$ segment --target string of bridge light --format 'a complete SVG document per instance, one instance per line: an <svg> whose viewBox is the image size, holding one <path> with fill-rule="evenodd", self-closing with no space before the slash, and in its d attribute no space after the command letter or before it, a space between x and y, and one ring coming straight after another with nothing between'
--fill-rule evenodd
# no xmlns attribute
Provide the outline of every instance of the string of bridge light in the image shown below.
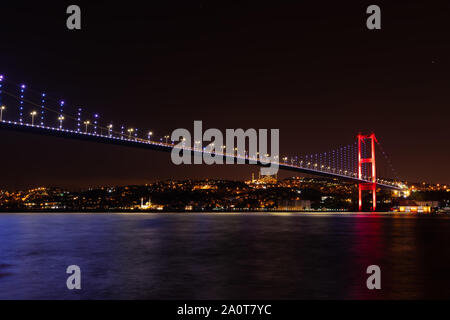
<svg viewBox="0 0 450 320"><path fill-rule="evenodd" d="M65 102L64 100L59 101L59 111L55 110L48 107L48 101L51 100L56 101L55 99L51 99L44 93L40 94L40 105L30 100L25 98L25 89L29 89L23 84L19 84L20 92L19 96L15 95L8 91L4 90L4 84L5 80L4 76L0 76L0 94L3 93L19 101L19 122L20 124L24 123L24 107L25 103L40 108L40 126L44 126L45 110L49 112L57 114L57 120L59 123L59 129L63 130L63 121L69 119L76 121L76 130L74 131L81 133L82 108L77 108L76 117L74 117L64 112ZM96 113L92 114L93 122L86 120L83 123L85 127L85 134L89 133L87 128L91 125L93 129L93 134L97 135L99 129L107 131L110 137L115 134L121 137L128 137L128 141L132 138L135 140L145 142L150 141L153 134L153 132L149 131L146 139L138 137L139 129L131 128L127 129L128 135L124 132L124 125L121 126L121 132L112 130L113 126L111 122L105 127L98 124L99 115ZM0 121L4 121L4 114L6 111L6 106L2 103L0 107ZM39 114L34 110L30 112L31 120L31 125L35 127L35 117ZM167 145L169 137L167 134L164 138ZM10 81L7 82L18 85ZM161 136L160 141L164 140ZM33 91L36 93L33 89L27 91Z"/></svg>
<svg viewBox="0 0 450 320"><path fill-rule="evenodd" d="M285 165L290 163L290 166L295 166L309 169L348 176L356 177L357 175L356 169L357 165L356 148L356 142L345 146L343 146L323 153L309 154L300 156L301 161L298 161L299 156L287 157L288 156L282 157L282 160ZM364 175L364 179L369 179L368 175Z"/></svg>
<svg viewBox="0 0 450 320"><path fill-rule="evenodd" d="M19 85L19 89L20 95L18 96L4 90L4 77L0 75L0 121L3 121L3 113L6 108L1 102L1 95L5 94L15 99L19 100L19 124L24 125L23 116L25 102L26 103L40 108L40 125L37 126L50 129L57 129L70 132L82 133L81 127L82 119L82 108L77 108L76 116L74 117L64 112L65 103L63 99L58 102L59 110L53 110L47 106L49 100L57 101L50 98L44 93L40 93L40 104L24 98L26 86L23 84ZM311 169L320 172L332 173L338 175L356 178L357 158L357 149L356 142L355 143L325 152L300 156L300 162L298 156L291 157L291 166ZM98 124L99 114L92 114L94 119L92 125L93 129L93 133L88 132L88 127L91 125L90 120L84 120L85 130L84 134L114 138L114 134L118 135L121 139L128 138L125 140L147 143L151 143L152 131L148 131L147 139L138 138L138 129L129 128L126 135L124 126L120 126L120 132L112 130L113 127L111 123L105 127ZM57 119L59 123L59 128L51 127L45 127L44 123L45 117L45 111L57 114ZM70 119L76 121L76 125L75 130L63 129L63 120ZM36 126L33 119L39 114L34 110L30 113L31 119L31 126ZM232 157L250 159L246 151L243 156L233 152ZM225 153L224 146L222 146L222 153L214 152L212 153L228 156L232 155L229 153ZM109 134L107 136L97 133L97 129L104 130ZM364 172L363 180L369 180L368 170ZM189 149L195 151L201 151L205 152L205 148L199 150L195 148L186 148L183 144L183 148ZM166 145L169 145L168 141L169 136L165 135ZM363 143L363 153L367 152L365 145ZM286 166L288 157L283 157ZM378 180L388 182L387 180L377 179ZM170 145L174 146L173 140ZM33 89L28 91L35 92ZM233 151L237 151L236 147ZM386 154L382 151L386 158ZM260 160L259 157L255 160Z"/></svg>
<svg viewBox="0 0 450 320"><path fill-rule="evenodd" d="M85 132L80 131L80 124L79 120L81 115L80 112L80 108L78 109L77 118L71 116L66 113L61 113L61 109L58 111L52 109L45 106L43 108L51 112L58 114L59 127L50 127L43 125L34 125L34 116L38 113L35 111L30 112L31 118L31 123L8 121L2 119L2 113L5 109L5 106L0 107L0 108L0 121L5 122L29 126L39 127L47 129L58 130L68 132L91 135L96 136L107 137L116 139L118 137L112 136L116 134L123 140L133 141L137 142L146 143L155 143L155 141L148 140L141 138L137 136L137 129L128 129L129 134L128 135L117 132L112 130L112 124L105 127L98 125L97 128L100 129L108 130L108 135L98 134L94 128L94 133L88 132L88 126L90 123L90 121L85 121L84 123L86 127ZM66 118L71 119L77 122L77 126L76 130L64 129L62 123ZM14 95L9 92L3 90L3 94L4 93L11 97L19 99L20 97ZM40 106L33 102L23 98L23 102L35 106ZM167 140L170 136L165 136L166 140L166 145L170 145ZM131 134L136 132L133 137ZM148 137L152 135L149 134Z"/></svg>
<svg viewBox="0 0 450 320"><path fill-rule="evenodd" d="M18 84L11 81L7 81L16 86L20 86L20 97L7 91L2 91L6 94L13 98L19 100L19 122L23 124L23 116L24 104L26 103L37 107L41 109L40 116L40 126L44 126L45 109L46 110L57 114L57 120L59 123L59 129L62 129L62 124L64 120L69 119L76 120L80 120L81 113L81 108L78 108L78 118L74 118L70 115L64 113L64 108L65 102L62 100L58 101L59 111L54 110L46 106L47 101L50 100L57 101L47 97L46 93L39 93L36 91L28 88L23 84L18 85ZM31 92L38 93L40 97L40 105L28 99L25 99L25 89ZM34 118L38 113L34 110L30 113L31 119L31 123L34 127ZM6 105L2 105L4 110L6 109ZM5 80L3 76L2 78L3 82ZM78 122L78 128L80 125Z"/></svg>
<svg viewBox="0 0 450 320"><path fill-rule="evenodd" d="M24 95L25 85L20 85L21 93L19 97L6 91L5 93L20 101L20 123L23 123L23 106L25 102L31 105L37 106L41 108L41 126L44 126L44 118L45 110L54 113L58 115L57 119L59 122L59 129L63 130L63 121L67 119L71 119L77 122L75 131L80 133L81 131L82 108L78 108L77 111L76 118L64 112L65 103L63 100L59 101L59 111L53 110L46 105L47 100L53 100L44 93L41 94L41 104L39 105L25 98ZM121 126L120 132L114 131L112 129L112 124L110 124L106 127L102 127L98 125L98 114L93 114L94 122L92 123L93 129L93 134L97 136L97 128L108 130L108 136L112 137L112 134L116 134L122 137L126 137L126 133L124 131L124 126ZM147 141L151 141L152 132L150 131L147 136L147 140L138 137L138 129L129 128L127 129L128 135L128 140L132 139L145 142ZM322 158L322 154L315 154L314 156L310 154L310 162L314 161L316 170L320 163L320 169L324 169ZM85 133L88 134L88 126L91 125L90 120L87 120L82 123L85 125ZM31 125L34 126L34 116L36 115L36 111L30 112L31 118ZM168 144L169 135L164 137L166 140L166 144ZM339 170L345 173L349 170ZM297 162L299 158L295 157ZM331 169L330 165L326 166ZM224 153L224 150L222 145L222 150ZM248 157L247 153L244 157ZM323 158L327 158L324 155ZM339 171L335 169L334 171ZM237 151L235 147L235 151Z"/></svg>
<svg viewBox="0 0 450 320"><path fill-rule="evenodd" d="M60 109L59 113L63 113L63 109L65 105L65 101L63 100L59 100L39 91L30 88L24 84L18 83L5 78L3 75L0 75L0 85L2 83L1 82L5 82L9 83L14 86L22 88L28 92L30 92L34 93L41 98L42 98L41 103L44 103L43 104L47 101L52 101L58 104ZM85 112L88 116L89 114L89 118L93 118L97 115L99 114L86 111ZM28 103L35 105L34 103L29 100L28 101ZM51 110L52 112L56 112L55 110ZM45 109L45 106L43 106L43 109ZM27 102L27 101L24 100L24 102Z"/></svg>

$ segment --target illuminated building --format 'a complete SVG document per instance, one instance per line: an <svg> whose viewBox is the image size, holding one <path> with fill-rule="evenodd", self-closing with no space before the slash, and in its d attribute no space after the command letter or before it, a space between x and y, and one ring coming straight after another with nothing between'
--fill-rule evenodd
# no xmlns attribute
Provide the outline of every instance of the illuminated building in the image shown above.
<svg viewBox="0 0 450 320"><path fill-rule="evenodd" d="M394 211L396 212L405 213L430 213L432 208L431 203L427 202L418 202L411 200L402 200L398 205L394 207Z"/></svg>
<svg viewBox="0 0 450 320"><path fill-rule="evenodd" d="M311 210L311 201L309 200L304 200L297 199L293 200L281 200L279 201L277 209L283 211L300 211Z"/></svg>

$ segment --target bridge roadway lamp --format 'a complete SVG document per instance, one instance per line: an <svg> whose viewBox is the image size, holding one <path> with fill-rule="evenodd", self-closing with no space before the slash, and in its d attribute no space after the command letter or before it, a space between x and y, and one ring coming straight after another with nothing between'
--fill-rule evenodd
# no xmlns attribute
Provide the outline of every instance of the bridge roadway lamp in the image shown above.
<svg viewBox="0 0 450 320"><path fill-rule="evenodd" d="M2 117L3 119L3 112L6 108L3 104L0 108L0 121L3 121Z"/></svg>
<svg viewBox="0 0 450 320"><path fill-rule="evenodd" d="M62 129L62 123L65 118L64 119L64 115L63 117L62 115L58 117L58 119L60 123L60 127L58 128Z"/></svg>
<svg viewBox="0 0 450 320"><path fill-rule="evenodd" d="M111 136L111 131L113 127L113 125L111 124L109 125L108 126L108 134L110 138Z"/></svg>
<svg viewBox="0 0 450 320"><path fill-rule="evenodd" d="M129 139L133 138L132 137L132 133L134 132L134 129L132 128L128 129L127 131L129 134Z"/></svg>
<svg viewBox="0 0 450 320"><path fill-rule="evenodd" d="M151 141L151 137L153 134L152 130L151 132L150 130L148 133L148 139L150 143Z"/></svg>
<svg viewBox="0 0 450 320"><path fill-rule="evenodd" d="M165 135L167 136L164 136L165 140L165 143L168 144L169 135Z"/></svg>
<svg viewBox="0 0 450 320"><path fill-rule="evenodd" d="M84 121L83 125L84 123L85 125L85 132L86 134L88 130L88 126L90 123L90 121Z"/></svg>
<svg viewBox="0 0 450 320"><path fill-rule="evenodd" d="M31 122L32 126L34 126L34 118L37 114L37 112L36 111L32 111L30 114L32 118L32 124Z"/></svg>

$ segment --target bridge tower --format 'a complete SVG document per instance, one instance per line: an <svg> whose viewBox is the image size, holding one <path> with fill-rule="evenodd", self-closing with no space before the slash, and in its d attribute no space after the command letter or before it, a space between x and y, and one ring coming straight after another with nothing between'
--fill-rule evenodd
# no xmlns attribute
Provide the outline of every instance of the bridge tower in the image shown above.
<svg viewBox="0 0 450 320"><path fill-rule="evenodd" d="M371 163L371 176L370 180L373 182L359 183L358 187L359 191L359 198L358 203L359 211L362 211L362 191L367 190L372 191L372 211L376 211L376 173L375 150L375 141L377 141L374 132L369 135L362 135L360 132L357 136L358 142L358 179L362 179L362 170L363 164L367 163ZM362 151L361 147L362 143L366 143L367 140L370 140L371 157L362 158Z"/></svg>

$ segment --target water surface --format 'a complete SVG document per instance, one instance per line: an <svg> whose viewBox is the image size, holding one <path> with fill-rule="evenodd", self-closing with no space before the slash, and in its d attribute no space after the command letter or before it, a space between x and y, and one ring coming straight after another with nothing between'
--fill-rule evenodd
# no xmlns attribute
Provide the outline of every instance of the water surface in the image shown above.
<svg viewBox="0 0 450 320"><path fill-rule="evenodd" d="M450 298L450 218L443 216L361 215L287 214L199 214L195 213L173 214L58 214L27 213L23 214L0 214L0 299L363 299L411 299ZM382 290L370 292L366 287L366 267L373 264L380 265L382 273ZM66 268L70 265L79 265L82 273L82 291L69 291L66 286Z"/></svg>

